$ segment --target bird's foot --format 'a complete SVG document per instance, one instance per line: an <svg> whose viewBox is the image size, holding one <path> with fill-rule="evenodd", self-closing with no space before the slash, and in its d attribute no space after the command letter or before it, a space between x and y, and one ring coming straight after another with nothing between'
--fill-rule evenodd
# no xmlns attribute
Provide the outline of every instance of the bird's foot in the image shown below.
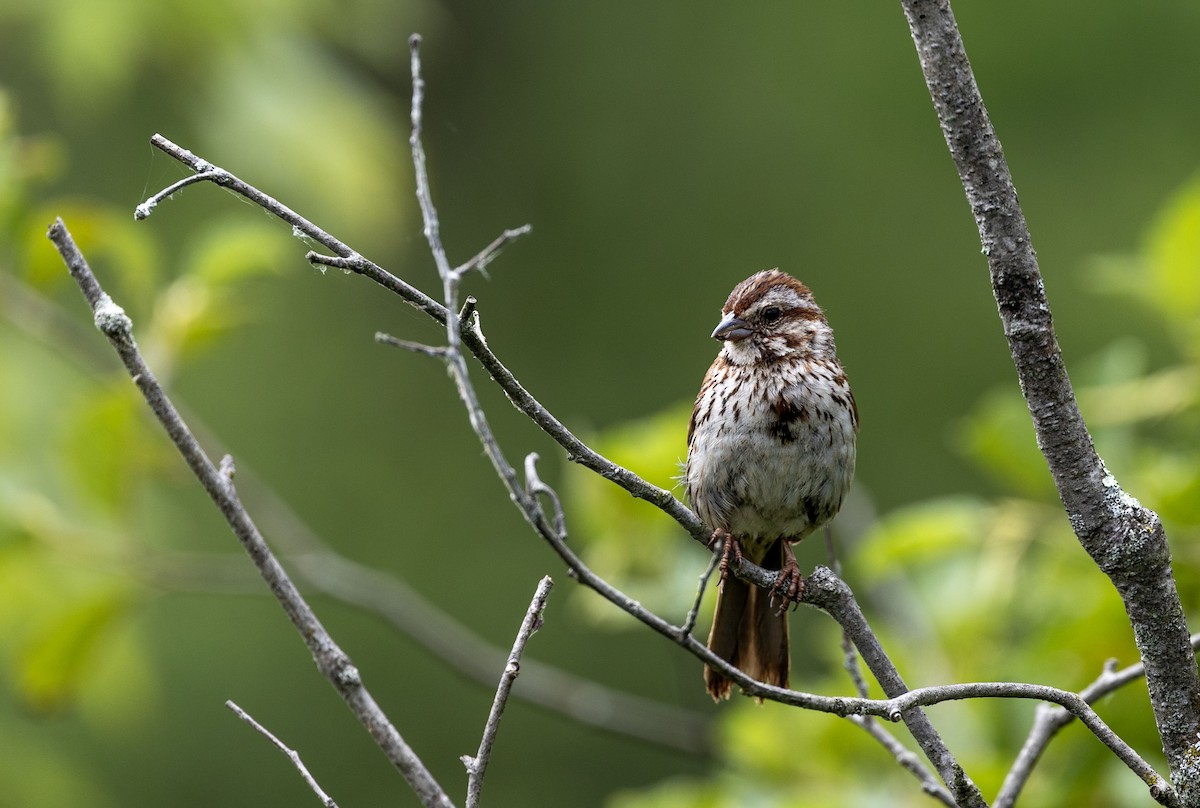
<svg viewBox="0 0 1200 808"><path fill-rule="evenodd" d="M713 532L709 542L709 548L715 551L719 550L721 554L719 565L719 579L722 583L729 574L730 565L735 566L740 563L742 556L738 541L727 531L719 528Z"/></svg>
<svg viewBox="0 0 1200 808"><path fill-rule="evenodd" d="M784 540L783 551L784 558L775 583L770 590L770 602L773 607L779 598L779 614L785 613L790 603L795 609L804 592L805 583L790 544Z"/></svg>

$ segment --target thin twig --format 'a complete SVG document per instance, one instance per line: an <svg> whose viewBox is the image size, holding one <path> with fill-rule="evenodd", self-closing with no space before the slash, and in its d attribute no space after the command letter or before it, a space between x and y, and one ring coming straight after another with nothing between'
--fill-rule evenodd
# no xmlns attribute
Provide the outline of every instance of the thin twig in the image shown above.
<svg viewBox="0 0 1200 808"><path fill-rule="evenodd" d="M917 755L903 745L872 716L866 715L851 715L846 718L864 731L887 751L903 769L909 772L919 781L924 792L945 805L955 808L956 804L952 795L930 770L923 764Z"/></svg>
<svg viewBox="0 0 1200 808"><path fill-rule="evenodd" d="M595 451L581 440L532 396L489 348L476 318L460 318L463 346L469 350L515 406L564 449L569 459L599 474L638 498L653 504L675 520L698 542L707 545L711 532L704 527L694 513L668 490L654 485ZM310 263L352 271L374 281L441 324L446 324L446 309L442 304L397 277L277 200L222 168L219 173L207 173L204 178L252 202L291 226L295 234L319 243L335 255L330 256L310 251L305 256ZM210 163L159 134L150 138L151 145L197 172L215 169Z"/></svg>
<svg viewBox="0 0 1200 808"><path fill-rule="evenodd" d="M539 583L507 659L483 733L477 753L474 757L463 756L462 760L468 771L468 787L466 808L478 808L481 797L482 785L502 716L512 687L520 672L521 661L527 641L542 625L545 606L553 583L550 576L544 576Z"/></svg>
<svg viewBox="0 0 1200 808"><path fill-rule="evenodd" d="M536 463L540 460L538 453L529 453L525 460L525 489L528 495L535 500L539 496L544 496L550 500L554 514L551 524L554 531L562 540L566 540L567 533L565 513L560 498L554 489L542 481L537 471ZM542 515L544 519L544 509Z"/></svg>
<svg viewBox="0 0 1200 808"><path fill-rule="evenodd" d="M508 490L511 498L529 522L536 527L540 512L536 499L529 495L519 483L515 469L507 461L493 433L470 380L467 365L462 353L462 333L459 325L458 296L462 276L452 268L441 239L439 219L432 198L425 154L421 138L424 88L419 49L421 38L417 33L409 38L412 85L410 144L415 177L415 191L422 217L424 234L443 284L444 321L447 338L445 360L472 427L493 467Z"/></svg>
<svg viewBox="0 0 1200 808"><path fill-rule="evenodd" d="M238 705L231 700L227 700L224 705L266 738L288 757L309 787L318 797L326 808L338 808L337 803L325 793L303 763L298 753L286 745Z"/></svg>
<svg viewBox="0 0 1200 808"><path fill-rule="evenodd" d="M721 552L713 552L710 557L709 563L698 579L697 591L693 603L686 616L684 621L679 630L681 638L689 636L694 629L699 616L699 612L707 586L713 574L719 565L722 556Z"/></svg>
<svg viewBox="0 0 1200 808"><path fill-rule="evenodd" d="M484 274L487 267L497 256L502 249L514 240L531 232L532 226L527 224L520 227L506 230L498 237L475 256L452 271L459 279L471 271L478 271Z"/></svg>
<svg viewBox="0 0 1200 808"><path fill-rule="evenodd" d="M954 700L981 698L1008 698L1037 700L1059 705L1075 716L1150 788L1150 796L1162 805L1179 807L1181 803L1172 786L1110 728L1080 695L1041 685L1006 682L980 682L922 688L910 691L890 701L895 712L891 715L900 714L913 705L926 705Z"/></svg>
<svg viewBox="0 0 1200 808"><path fill-rule="evenodd" d="M192 471L219 509L308 647L320 671L326 676L420 799L423 805L449 808L453 805L439 784L375 702L348 656L337 646L280 565L237 496L230 476L213 465L144 361L134 341L131 320L103 290L61 219L53 224L48 233L92 309L97 327L107 336L139 390Z"/></svg>
<svg viewBox="0 0 1200 808"><path fill-rule="evenodd" d="M435 358L446 359L447 355L447 348L440 346L433 346L413 341L404 340L382 332L376 332L374 339L378 343L388 345Z"/></svg>

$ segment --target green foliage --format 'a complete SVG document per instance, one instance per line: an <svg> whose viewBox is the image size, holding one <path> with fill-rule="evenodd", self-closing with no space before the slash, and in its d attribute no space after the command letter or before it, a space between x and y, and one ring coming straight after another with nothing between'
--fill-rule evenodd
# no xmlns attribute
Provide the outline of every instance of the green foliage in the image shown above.
<svg viewBox="0 0 1200 808"><path fill-rule="evenodd" d="M570 467L564 491L574 530L585 544L587 560L597 573L616 583L653 610L669 613L689 601L694 594L702 551L679 539L678 525L659 510L647 506L589 470ZM652 483L681 494L679 479L682 458L686 455L686 428L692 405L682 403L649 418L627 423L586 439L597 452L630 469ZM605 603L581 593L574 602L599 621L625 626L626 621Z"/></svg>
<svg viewBox="0 0 1200 808"><path fill-rule="evenodd" d="M90 324L85 306L44 232L54 215L62 215L94 266L102 268L115 294L130 302L143 350L163 376L246 317L238 295L257 275L278 269L285 256L280 247L293 244L285 229L245 218L215 220L198 229L173 279L163 279L162 252L149 229L135 226L129 211L82 199L37 202L55 168L53 141L19 136L12 126L0 95L0 344L0 585L0 680L14 695L24 716L57 716L74 711L103 718L103 732L135 725L151 703L155 677L146 664L143 636L131 626L154 591L151 571L155 554L166 550L162 535L148 517L151 503L183 482L178 459L153 423L143 400ZM27 805L105 805L106 798L73 760L24 737L25 725L4 720L0 746L24 751L0 764L0 777L12 785L9 796L25 794L30 772L56 770L53 788L33 786ZM111 695L117 682L140 684L139 702ZM26 777L8 777L14 759L28 763Z"/></svg>

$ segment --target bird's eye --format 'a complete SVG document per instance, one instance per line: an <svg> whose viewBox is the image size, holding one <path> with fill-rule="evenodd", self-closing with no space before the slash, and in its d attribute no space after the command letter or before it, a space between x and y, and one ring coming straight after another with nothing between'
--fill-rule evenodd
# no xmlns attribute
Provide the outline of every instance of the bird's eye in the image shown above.
<svg viewBox="0 0 1200 808"><path fill-rule="evenodd" d="M763 310L762 316L764 321L768 323L773 323L780 319L782 312L780 308L775 306L771 306Z"/></svg>

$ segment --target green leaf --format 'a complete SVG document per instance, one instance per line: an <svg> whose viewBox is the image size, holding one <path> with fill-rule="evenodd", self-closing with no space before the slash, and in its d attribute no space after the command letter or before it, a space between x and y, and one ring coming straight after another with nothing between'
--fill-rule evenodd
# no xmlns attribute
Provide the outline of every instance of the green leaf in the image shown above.
<svg viewBox="0 0 1200 808"><path fill-rule="evenodd" d="M894 511L876 523L861 540L855 551L856 568L868 583L877 581L901 569L933 562L943 562L955 553L976 548L983 535L989 508L983 501L965 496L928 501Z"/></svg>
<svg viewBox="0 0 1200 808"><path fill-rule="evenodd" d="M1194 180L1178 192L1159 213L1149 231L1144 252L1147 260L1149 289L1162 312L1194 337L1200 336L1200 272L1200 180ZM1192 348L1200 347L1193 343Z"/></svg>
<svg viewBox="0 0 1200 808"><path fill-rule="evenodd" d="M1029 413L1019 393L1010 389L1001 389L985 395L958 427L958 439L956 443L972 459L997 479L1023 495L1041 499L1056 497L1053 480L1037 445Z"/></svg>
<svg viewBox="0 0 1200 808"><path fill-rule="evenodd" d="M161 468L168 451L162 437L148 427L145 404L127 378L122 376L106 388L91 391L74 403L61 443L65 467L77 489L89 496L90 504L99 505L110 515L123 511L130 505L132 493L144 482L146 471Z"/></svg>
<svg viewBox="0 0 1200 808"><path fill-rule="evenodd" d="M40 712L58 711L70 703L81 683L108 630L128 612L131 601L129 593L123 586L112 586L69 603L39 629L21 655L19 662L19 685L21 693L28 706Z"/></svg>
<svg viewBox="0 0 1200 808"><path fill-rule="evenodd" d="M655 507L630 496L627 492L591 471L574 467L568 470L564 489L576 534L581 540L588 563L619 586L631 590L651 608L678 609L694 597L698 576L707 560L703 552L677 524ZM692 405L680 403L654 416L616 426L587 440L602 455L662 487L677 490L686 450L686 429ZM616 619L622 626L628 623L593 598L579 600L598 619Z"/></svg>
<svg viewBox="0 0 1200 808"><path fill-rule="evenodd" d="M57 217L61 217L105 287L114 298L119 300L135 319L142 313L141 302L152 300L156 291L160 258L149 229L137 227L130 213L92 202L73 200L59 200L25 215L23 224L24 279L32 286L43 291L74 286L59 254L45 236L47 228ZM73 304L78 305L78 293L74 292Z"/></svg>
<svg viewBox="0 0 1200 808"><path fill-rule="evenodd" d="M264 220L229 219L207 228L197 236L183 262L184 272L158 296L150 326L145 330L144 351L159 376L166 378L178 362L208 345L246 318L246 308L241 305L237 287L241 282L270 273L277 273L289 260L299 266L293 245L286 233Z"/></svg>

